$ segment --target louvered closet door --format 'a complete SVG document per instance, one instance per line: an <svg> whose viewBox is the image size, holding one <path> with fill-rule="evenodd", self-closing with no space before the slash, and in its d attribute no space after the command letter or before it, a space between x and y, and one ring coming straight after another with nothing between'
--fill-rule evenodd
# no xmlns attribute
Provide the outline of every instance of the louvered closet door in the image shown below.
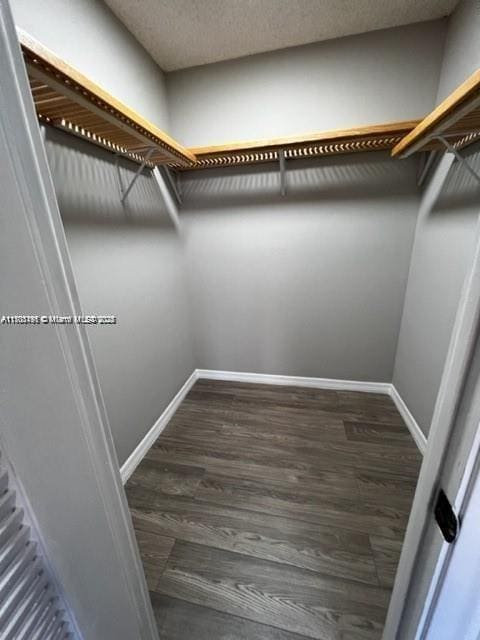
<svg viewBox="0 0 480 640"><path fill-rule="evenodd" d="M39 555L38 548L26 519L24 511L19 502L9 474L0 454L0 640L59 640L74 637L69 631L69 626L56 593L43 558Z"/></svg>

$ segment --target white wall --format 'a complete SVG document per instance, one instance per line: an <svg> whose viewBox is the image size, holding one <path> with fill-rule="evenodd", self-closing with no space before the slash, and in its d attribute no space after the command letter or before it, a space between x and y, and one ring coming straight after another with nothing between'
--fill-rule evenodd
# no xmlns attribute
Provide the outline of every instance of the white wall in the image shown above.
<svg viewBox="0 0 480 640"><path fill-rule="evenodd" d="M45 132L47 153L66 234L80 298L84 313L115 314L119 320L117 326L94 326L89 328L89 335L120 464L124 461L148 431L195 367L189 321L182 241L165 208L157 185L149 175L140 176L122 207L113 155L67 134L48 128ZM125 185L132 179L137 166L126 161L121 165Z"/></svg>
<svg viewBox="0 0 480 640"><path fill-rule="evenodd" d="M437 102L441 101L472 73L480 68L480 0L462 0L449 21L437 98Z"/></svg>
<svg viewBox="0 0 480 640"><path fill-rule="evenodd" d="M428 434L445 361L465 277L473 259L475 229L480 211L478 184L458 162L452 167L436 207L419 218L415 238L395 366L393 381L423 430ZM438 96L438 102L458 86L473 71L472 64L478 67L478 42L480 7L478 0L462 0L450 19ZM432 528L427 531L424 548L428 550L418 564L398 635L399 640L408 640L414 636L428 589L428 576L432 575L442 542L438 529ZM459 486L452 486L452 480L457 480L462 469L447 456L447 471L444 478L447 494L452 498ZM451 454L458 453L457 445L465 446L472 432L460 423L451 445ZM480 146L476 144L462 153L480 173Z"/></svg>
<svg viewBox="0 0 480 640"><path fill-rule="evenodd" d="M413 164L394 162L379 154L359 157L336 158L289 170L289 179L296 195L284 202L271 195L279 175L265 167L250 173L197 174L186 178L187 251L197 366L362 379L391 380L417 198ZM104 336L91 335L121 461L127 456L194 365L182 288L182 246L172 227L149 233L148 226L160 213L150 195L140 201L132 222L118 203L112 163L100 153L70 142L61 142L50 156L84 306L116 302L129 323ZM437 92L446 21L437 21L360 35L173 73L167 79L171 133L187 144L207 144L234 139L263 137L421 117L432 108ZM140 46L101 2L52 0L35 6L27 0L12 0L18 24L121 99L157 123L167 123L163 75ZM133 303L161 320L137 330ZM255 265L262 277L256 289L251 288ZM423 424L428 410L412 403ZM434 381L422 398L430 406ZM141 181L132 195L132 204L143 187ZM295 264L304 252L310 260ZM229 263L223 247L227 246L232 259ZM369 322L366 316L374 310L375 319Z"/></svg>
<svg viewBox="0 0 480 640"><path fill-rule="evenodd" d="M293 162L287 173L289 197L283 199L279 196L278 167L215 172L205 171L189 173L182 182L185 204L181 217L185 229L197 366L203 368L362 380L391 381L392 372L418 204L415 182L415 162L395 163L382 153L347 156L308 164Z"/></svg>
<svg viewBox="0 0 480 640"><path fill-rule="evenodd" d="M163 73L139 43L101 0L10 0L16 24L117 98L161 128L168 129L168 115Z"/></svg>
<svg viewBox="0 0 480 640"><path fill-rule="evenodd" d="M428 433L464 278L472 259L474 231L480 208L477 183L460 164L454 163L436 207L421 218L417 228L396 360L393 381L424 433ZM460 3L450 22L439 90L439 99L460 84L472 71L470 53L479 46L480 20L479 1L466 0ZM478 145L463 153L480 173L480 154Z"/></svg>
<svg viewBox="0 0 480 640"><path fill-rule="evenodd" d="M185 278L181 241L167 214L155 181L145 176L140 178L128 198L126 205L122 207L113 155L75 138L49 128L45 132L48 157L66 233L82 305L85 313L110 313L118 316L118 325L114 327L92 327L89 334L119 460L122 464L150 428L194 368L192 341L188 321ZM169 126L163 73L137 41L101 0L48 0L36 3L31 0L11 0L16 24L122 101L159 126ZM127 162L122 164L125 185L132 177L137 166Z"/></svg>
<svg viewBox="0 0 480 640"><path fill-rule="evenodd" d="M431 110L436 96L445 30L445 20L368 33L185 70L167 74L167 86L171 134L188 146L208 145L246 139L277 137L309 132L402 120L421 118Z"/></svg>
<svg viewBox="0 0 480 640"><path fill-rule="evenodd" d="M288 163L289 198L282 200L278 195L278 168L265 166L255 169L191 173L182 178L186 206L181 218L185 226L197 363L199 367L301 375L391 381L418 202L414 160L407 164L390 160L387 154L363 154L313 161L308 164ZM166 76L172 134L189 145L220 143L234 139L290 135L301 132L422 117L433 106L436 95L446 26L443 20L350 37L172 73Z"/></svg>

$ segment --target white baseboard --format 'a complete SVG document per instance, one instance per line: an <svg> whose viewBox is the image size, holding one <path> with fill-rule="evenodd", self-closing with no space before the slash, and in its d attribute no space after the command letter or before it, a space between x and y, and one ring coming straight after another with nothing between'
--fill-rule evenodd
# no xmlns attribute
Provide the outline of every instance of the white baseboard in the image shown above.
<svg viewBox="0 0 480 640"><path fill-rule="evenodd" d="M154 424L127 459L121 467L120 472L123 484L125 484L134 471L166 426L197 379L197 372L195 369L178 392Z"/></svg>
<svg viewBox="0 0 480 640"><path fill-rule="evenodd" d="M321 389L325 389L366 392L374 393L390 394L390 383L376 382L367 382L337 379L294 376L262 374L254 373L212 370L196 369L197 377L202 379L221 380L265 384L308 387Z"/></svg>
<svg viewBox="0 0 480 640"><path fill-rule="evenodd" d="M420 452L423 456L425 452L427 444L427 439L399 393L393 384L391 384L390 395L397 408L410 432Z"/></svg>
<svg viewBox="0 0 480 640"><path fill-rule="evenodd" d="M356 391L368 393L381 393L391 397L408 428L418 448L423 455L426 448L426 438L398 392L392 384L381 382L367 382L337 379L265 374L199 369L195 369L161 415L122 466L120 471L124 485L163 430L197 379L223 380L227 381L290 386L296 386L343 391Z"/></svg>

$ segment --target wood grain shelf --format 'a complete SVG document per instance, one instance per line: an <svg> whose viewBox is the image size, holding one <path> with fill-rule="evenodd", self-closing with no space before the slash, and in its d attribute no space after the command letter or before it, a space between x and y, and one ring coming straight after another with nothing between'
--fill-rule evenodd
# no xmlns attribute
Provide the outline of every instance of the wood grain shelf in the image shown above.
<svg viewBox="0 0 480 640"><path fill-rule="evenodd" d="M221 145L191 148L186 148L97 85L24 32L19 29L19 37L29 77L31 90L38 117L42 122L64 130L118 154L124 155L138 162L143 162L148 152L148 166L161 164L176 170L185 170L230 167L280 161L295 159L303 159L361 152L391 150L393 157L405 157L417 151L439 148L441 144L434 136L443 135L458 149L480 138L480 69L476 72L424 119L398 122L327 131L297 136L272 139L237 142Z"/></svg>
<svg viewBox="0 0 480 640"><path fill-rule="evenodd" d="M148 163L152 165L173 163L177 166L186 166L196 161L195 157L191 152L137 113L122 103L24 32L19 30L19 38L23 53L37 115L42 122L58 127L98 145L141 162L149 150L153 148Z"/></svg>
<svg viewBox="0 0 480 640"><path fill-rule="evenodd" d="M349 129L340 129L299 136L274 139L239 142L223 145L191 148L190 150L196 157L194 164L184 168L193 169L217 168L279 161L280 151L283 151L285 159L302 159L359 152L388 150L393 148L400 140L418 124L419 120L415 120L360 127ZM178 169L184 169L179 164Z"/></svg>
<svg viewBox="0 0 480 640"><path fill-rule="evenodd" d="M402 158L407 157L415 152L432 150L443 148L442 143L435 137L444 136L455 149L460 149L480 139L480 69L475 72L426 117L393 148L392 156Z"/></svg>

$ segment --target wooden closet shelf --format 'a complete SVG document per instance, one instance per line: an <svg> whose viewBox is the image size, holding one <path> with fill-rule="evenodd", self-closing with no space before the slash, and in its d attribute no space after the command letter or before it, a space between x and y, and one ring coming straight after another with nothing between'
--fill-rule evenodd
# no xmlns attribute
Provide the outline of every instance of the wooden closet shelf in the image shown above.
<svg viewBox="0 0 480 640"><path fill-rule="evenodd" d="M38 117L43 122L54 126L141 163L148 157L147 165L151 166L162 164L177 170L216 168L308 158L372 151L391 150L394 157L405 157L417 151L439 148L443 143L436 137L443 134L451 145L459 149L480 138L480 69L476 72L424 119L329 131L300 136L242 142L223 145L187 149L158 128L112 96L24 32L19 29L19 37L29 77L31 90Z"/></svg>
<svg viewBox="0 0 480 640"><path fill-rule="evenodd" d="M357 152L376 151L392 149L403 137L417 125L419 121L415 120L353 128L353 129L334 130L302 136L265 140L248 141L215 146L190 148L190 150L196 157L196 162L186 168L179 165L175 167L180 170L214 168L253 164L278 161L283 150L285 159L296 159L352 153Z"/></svg>
<svg viewBox="0 0 480 640"><path fill-rule="evenodd" d="M460 149L480 139L480 68L465 81L395 146L392 151L392 156L402 158L407 157L415 152L433 150L445 147L438 136L443 136L446 141L456 149Z"/></svg>
<svg viewBox="0 0 480 640"><path fill-rule="evenodd" d="M29 78L33 98L38 117L42 121L86 139L98 145L141 162L149 150L153 148L149 160L149 164L168 164L173 163L178 166L188 165L195 161L195 156L189 151L134 111L119 101L54 54L24 32L19 30L19 37Z"/></svg>

